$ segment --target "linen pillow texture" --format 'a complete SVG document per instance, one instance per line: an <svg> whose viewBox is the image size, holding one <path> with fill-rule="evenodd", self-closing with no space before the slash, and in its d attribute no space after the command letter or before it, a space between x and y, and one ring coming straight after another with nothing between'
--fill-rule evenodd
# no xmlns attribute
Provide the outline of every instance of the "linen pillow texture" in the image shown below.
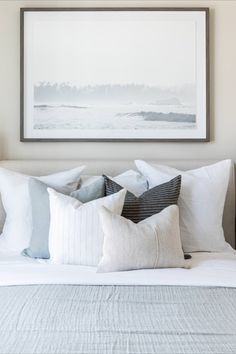
<svg viewBox="0 0 236 354"><path fill-rule="evenodd" d="M138 169L147 179L151 188L167 181L177 175L181 174L182 180L180 195L178 203L180 210L180 230L182 243L184 252L191 252L204 251L211 252L232 251L231 246L225 242L224 234L222 224L224 206L228 186L231 163L231 160L225 160L211 165L188 171L181 171L167 166L159 165L150 165L143 161L137 160L135 162Z"/></svg>
<svg viewBox="0 0 236 354"><path fill-rule="evenodd" d="M127 192L122 213L122 216L133 221L133 222L137 223L153 215L158 213L170 205L177 204L178 199L180 191L181 183L181 176L178 176L168 182L155 187L143 193L141 196L137 197L135 195L128 191ZM122 187L114 181L108 177L104 175L105 185L105 194L110 195L116 193L122 189Z"/></svg>
<svg viewBox="0 0 236 354"><path fill-rule="evenodd" d="M100 223L98 211L101 206L105 206L115 214L121 214L124 202L126 191L125 189L110 196L98 199L84 204L72 197L66 196L52 189L48 189L50 202L50 213L51 217L50 221L49 242L49 252L52 263L65 264L76 264L93 266L97 266L102 255L103 237L103 232Z"/></svg>
<svg viewBox="0 0 236 354"><path fill-rule="evenodd" d="M29 191L29 182L30 176L8 170L9 169L0 168L0 192L2 197L2 201L6 214L6 218L2 234L0 238L0 246L1 250L14 252L15 253L20 254L24 248L28 247L32 231L32 220L31 203ZM73 169L46 176L36 177L38 179L49 186L58 190L63 193L69 194L70 193L77 188L80 176L84 166L81 166Z"/></svg>
<svg viewBox="0 0 236 354"><path fill-rule="evenodd" d="M171 205L159 213L152 216L136 224L122 216L116 215L102 206L100 212L100 218L104 234L103 255L98 267L97 272L110 272L125 271L137 269L154 268L186 267L180 239L179 218L178 206Z"/></svg>

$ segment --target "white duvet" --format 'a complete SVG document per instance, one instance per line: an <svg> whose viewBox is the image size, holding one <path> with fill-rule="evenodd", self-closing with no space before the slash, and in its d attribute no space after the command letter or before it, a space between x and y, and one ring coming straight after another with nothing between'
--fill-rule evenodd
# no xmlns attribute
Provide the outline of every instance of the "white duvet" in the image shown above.
<svg viewBox="0 0 236 354"><path fill-rule="evenodd" d="M227 253L194 253L189 261L190 269L159 269L141 270L111 273L96 273L96 268L87 266L57 265L52 264L48 261L31 259L23 256L6 255L0 253L0 286L14 285L51 284L66 284L127 285L168 285L201 286L209 286L236 287L236 255Z"/></svg>

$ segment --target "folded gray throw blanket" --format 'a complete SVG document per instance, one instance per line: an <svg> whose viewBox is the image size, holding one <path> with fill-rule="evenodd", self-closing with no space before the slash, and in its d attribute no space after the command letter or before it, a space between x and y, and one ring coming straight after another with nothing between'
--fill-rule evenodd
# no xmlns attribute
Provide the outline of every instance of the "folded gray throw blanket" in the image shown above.
<svg viewBox="0 0 236 354"><path fill-rule="evenodd" d="M15 354L118 354L158 354L225 353L236 353L236 290L229 288L188 287L170 286L95 286L61 285L33 285L31 286L12 286L0 287L0 353Z"/></svg>

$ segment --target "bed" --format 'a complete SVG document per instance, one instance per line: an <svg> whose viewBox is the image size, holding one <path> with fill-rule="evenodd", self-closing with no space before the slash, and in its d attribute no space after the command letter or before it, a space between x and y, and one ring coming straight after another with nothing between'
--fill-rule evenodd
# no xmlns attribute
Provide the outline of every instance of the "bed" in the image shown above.
<svg viewBox="0 0 236 354"><path fill-rule="evenodd" d="M0 252L0 316L1 320L0 339L0 353L28 353L88 354L159 353L236 353L236 256L232 253L194 253L189 261L190 269L163 269L97 274L96 269L92 267L65 265L52 265L48 260L35 260L25 257ZM71 161L1 161L0 165L18 171L30 174L43 174L68 168L84 163L84 161ZM227 241L235 248L235 232L234 228L235 212L235 197L233 167L232 169L224 213L224 230ZM135 168L130 161L86 161L90 174L106 173L112 175L128 168ZM161 161L163 163L184 169L206 165L213 161ZM3 221L5 213L1 213Z"/></svg>

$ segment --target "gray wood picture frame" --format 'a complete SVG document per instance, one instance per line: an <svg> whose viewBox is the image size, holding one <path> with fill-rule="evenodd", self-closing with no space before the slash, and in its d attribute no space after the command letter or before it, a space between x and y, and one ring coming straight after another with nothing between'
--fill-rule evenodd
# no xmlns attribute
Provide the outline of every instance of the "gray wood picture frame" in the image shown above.
<svg viewBox="0 0 236 354"><path fill-rule="evenodd" d="M35 8L29 7L29 8L20 8L20 141L25 142L69 142L96 141L119 142L172 142L210 142L210 72L209 68L210 64L209 41L209 8L201 7L123 7L111 8L107 7L79 8L70 7L56 8L49 7ZM205 65L206 97L205 108L206 112L205 127L205 136L200 138L121 138L123 137L115 138L86 138L88 137L72 138L41 138L29 137L25 135L25 126L26 122L25 115L25 45L25 37L24 14L30 12L59 12L73 12L77 11L82 12L89 12L93 11L100 12L115 11L119 12L134 11L144 12L151 11L180 12L178 11L187 12L203 12L205 15Z"/></svg>

